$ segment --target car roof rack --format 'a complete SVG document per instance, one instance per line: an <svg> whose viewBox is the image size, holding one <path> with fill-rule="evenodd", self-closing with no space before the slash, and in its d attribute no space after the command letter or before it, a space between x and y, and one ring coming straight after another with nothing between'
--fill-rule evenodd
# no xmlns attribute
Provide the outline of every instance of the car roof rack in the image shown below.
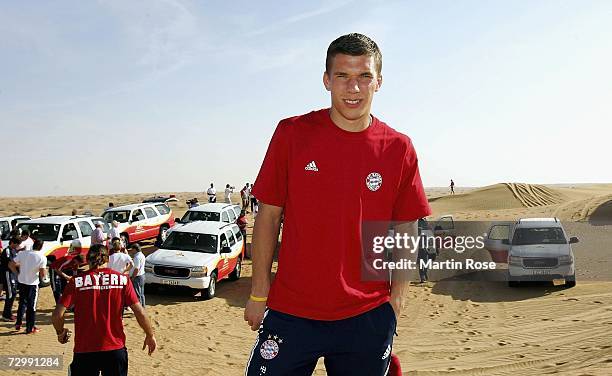
<svg viewBox="0 0 612 376"><path fill-rule="evenodd" d="M558 223L561 221L556 217L549 217L543 218L545 217L542 217L538 218L520 218L517 222L517 223L534 222L553 222Z"/></svg>

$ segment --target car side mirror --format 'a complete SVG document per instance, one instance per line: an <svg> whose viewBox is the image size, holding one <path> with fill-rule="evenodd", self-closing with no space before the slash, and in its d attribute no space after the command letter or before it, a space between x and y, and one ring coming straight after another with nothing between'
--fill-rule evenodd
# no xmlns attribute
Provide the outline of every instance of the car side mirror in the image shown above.
<svg viewBox="0 0 612 376"><path fill-rule="evenodd" d="M181 223L181 219L177 218L175 218L175 222L177 223Z"/></svg>
<svg viewBox="0 0 612 376"><path fill-rule="evenodd" d="M580 240L576 237L571 237L569 241L570 244L578 243L579 241Z"/></svg>
<svg viewBox="0 0 612 376"><path fill-rule="evenodd" d="M509 239L503 239L501 240L502 244L506 245L510 245Z"/></svg>
<svg viewBox="0 0 612 376"><path fill-rule="evenodd" d="M231 248L228 246L226 246L221 249L221 254L231 253Z"/></svg>

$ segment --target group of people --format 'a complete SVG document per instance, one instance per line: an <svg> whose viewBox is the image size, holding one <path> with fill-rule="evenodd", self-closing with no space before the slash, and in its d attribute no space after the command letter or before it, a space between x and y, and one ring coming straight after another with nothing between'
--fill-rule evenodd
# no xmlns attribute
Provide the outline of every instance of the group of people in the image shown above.
<svg viewBox="0 0 612 376"><path fill-rule="evenodd" d="M110 240L108 267L109 268L123 275L128 275L133 284L134 289L139 301L144 308L145 305L145 296L144 292L145 272L144 267L145 261L145 257L139 244L135 243L126 248L119 237L112 237ZM59 302L67 284L78 273L79 269L84 263L84 259L79 249L75 248L70 250L66 256L58 259L51 264L52 277L51 279L53 291L56 303ZM104 245L103 242L99 242L93 243L93 234L92 236L92 246L97 245Z"/></svg>
<svg viewBox="0 0 612 376"><path fill-rule="evenodd" d="M20 231L16 229L11 234L8 246L1 251L0 258L0 291L5 291L4 304L1 320L7 322L15 322L15 329L21 332L23 319L25 314L26 323L25 332L28 334L40 331L35 325L36 309L36 303L38 299L40 278L45 279L47 271L47 259L41 252L44 241L32 239L28 230ZM109 253L108 267L113 270L129 277L133 285L138 301L145 307L144 282L145 269L144 271L145 257L138 243L130 245L128 252L119 237L113 236L110 240L111 247ZM81 248L71 247L67 254L51 263L49 270L51 286L56 303L60 301L62 294L68 284L85 264L85 259L81 252ZM114 233L111 228L110 234L103 233L101 224L97 223L96 228L92 234L92 246L104 245ZM12 313L15 299L18 292L20 297L16 316ZM117 229L116 225L112 228Z"/></svg>
<svg viewBox="0 0 612 376"><path fill-rule="evenodd" d="M251 213L257 214L258 210L258 203L257 198L252 194L253 183L246 183L244 187L240 191L241 200L242 204L242 209L247 211L250 205ZM231 195L234 193L235 187L227 183L224 192L224 202L229 204L233 204ZM216 196L217 192L215 186L214 188L214 183L210 183L210 187L206 191L209 203L216 203ZM190 201L196 200L196 204L198 199L194 199Z"/></svg>

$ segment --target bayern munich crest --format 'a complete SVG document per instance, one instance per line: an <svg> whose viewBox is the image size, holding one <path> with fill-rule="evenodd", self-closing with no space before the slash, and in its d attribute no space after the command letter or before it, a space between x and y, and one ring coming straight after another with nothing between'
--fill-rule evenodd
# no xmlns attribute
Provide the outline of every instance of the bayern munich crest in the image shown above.
<svg viewBox="0 0 612 376"><path fill-rule="evenodd" d="M366 181L366 185L371 191L375 191L379 189L381 187L382 183L382 175L376 172L372 172L367 176Z"/></svg>
<svg viewBox="0 0 612 376"><path fill-rule="evenodd" d="M279 347L278 343L274 340L273 339L269 339L265 341L261 344L260 351L261 357L267 360L270 360L274 358L278 355L279 351Z"/></svg>

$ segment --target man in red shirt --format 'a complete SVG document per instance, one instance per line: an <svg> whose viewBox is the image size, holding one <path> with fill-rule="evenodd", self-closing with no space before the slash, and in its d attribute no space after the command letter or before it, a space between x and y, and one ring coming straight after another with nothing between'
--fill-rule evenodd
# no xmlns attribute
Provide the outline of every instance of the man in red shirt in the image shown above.
<svg viewBox="0 0 612 376"><path fill-rule="evenodd" d="M57 259L50 266L51 272L51 285L56 303L59 303L60 298L68 282L73 276L77 274L79 267L84 263L84 258L79 249L75 248L64 256Z"/></svg>
<svg viewBox="0 0 612 376"><path fill-rule="evenodd" d="M67 343L70 337L70 331L64 327L64 314L67 308L74 307L75 342L73 361L70 366L70 374L81 376L95 375L110 376L123 376L128 374L128 356L125 344L125 334L123 330L122 316L124 306L129 306L134 313L139 324L146 334L143 346L143 350L147 347L150 356L156 348L156 340L148 318L139 302L129 277L107 268L108 250L104 245L98 244L91 247L87 255L89 270L72 278L67 285L61 298L52 315L52 320L60 343Z"/></svg>
<svg viewBox="0 0 612 376"><path fill-rule="evenodd" d="M253 273L251 294L243 316L253 330L260 330L247 365L247 375L311 375L319 358L323 356L328 375L385 375L389 370L393 337L408 283L401 273L393 273L393 280L366 280L362 274L362 251L368 247L361 237L366 222L397 223L395 231L397 235L417 236L417 219L429 215L430 210L420 177L416 153L410 138L394 130L370 113L373 96L382 84L382 56L375 42L362 34L348 34L337 39L329 45L323 79L325 87L331 94L331 107L281 121L275 131L253 189L261 205L255 224L252 247ZM283 214L284 218L282 242L278 257L278 270L272 283L271 268ZM412 254L410 249L395 249L393 258L408 258Z"/></svg>

